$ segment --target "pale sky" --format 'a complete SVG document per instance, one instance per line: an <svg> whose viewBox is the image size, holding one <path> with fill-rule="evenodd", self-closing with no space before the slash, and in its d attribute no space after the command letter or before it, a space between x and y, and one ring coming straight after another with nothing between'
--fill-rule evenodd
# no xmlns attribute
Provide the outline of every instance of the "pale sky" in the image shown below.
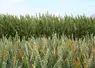
<svg viewBox="0 0 95 68"><path fill-rule="evenodd" d="M93 13L95 16L95 0L0 0L0 12L1 14L5 14L9 13L7 14L17 15L21 15L30 14L35 15L35 13L46 13L47 11L51 14L59 15L60 14L62 16L66 14L69 15L73 14L71 15L82 15L83 13L88 16L92 15Z"/></svg>

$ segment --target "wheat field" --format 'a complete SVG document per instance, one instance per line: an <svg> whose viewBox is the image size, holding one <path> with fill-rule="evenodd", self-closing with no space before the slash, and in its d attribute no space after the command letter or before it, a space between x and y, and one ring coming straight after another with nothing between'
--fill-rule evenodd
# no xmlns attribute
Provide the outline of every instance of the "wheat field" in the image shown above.
<svg viewBox="0 0 95 68"><path fill-rule="evenodd" d="M25 38L23 38L21 42L20 39L18 35L13 39L4 37L4 36L2 37L4 38L0 39L0 68L95 68L95 38L94 36L87 37L83 39L74 40L72 39L68 39L65 35L61 36L61 39L57 38L55 33L55 35L53 35L52 39L44 37L40 37L35 39L34 37L29 38L26 42Z"/></svg>

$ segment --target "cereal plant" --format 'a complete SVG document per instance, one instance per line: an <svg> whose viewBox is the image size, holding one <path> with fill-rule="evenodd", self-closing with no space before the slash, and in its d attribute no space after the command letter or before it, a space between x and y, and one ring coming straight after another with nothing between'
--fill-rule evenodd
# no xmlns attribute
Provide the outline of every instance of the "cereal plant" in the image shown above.
<svg viewBox="0 0 95 68"><path fill-rule="evenodd" d="M75 39L77 40L70 39L63 35L62 34L61 39L57 38L57 36L55 35L52 36L52 40L51 38L46 38L45 36L41 37L35 39L33 36L27 40L26 41L24 37L21 42L19 36L15 35L17 36L12 39L10 38L12 37L7 38L3 36L2 40L1 38L0 41L0 68L95 68L95 38L94 36L92 36L89 38L87 37L83 39L77 39L79 40Z"/></svg>

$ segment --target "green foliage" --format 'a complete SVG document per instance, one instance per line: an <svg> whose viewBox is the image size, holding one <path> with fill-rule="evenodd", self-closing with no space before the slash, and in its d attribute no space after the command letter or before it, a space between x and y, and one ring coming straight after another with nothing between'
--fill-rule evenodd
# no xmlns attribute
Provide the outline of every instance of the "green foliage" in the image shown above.
<svg viewBox="0 0 95 68"><path fill-rule="evenodd" d="M40 14L35 16L26 15L24 16L20 16L6 15L0 14L0 39L2 36L3 35L7 37L15 37L15 35L17 32L20 37L22 40L22 37L28 38L32 36L36 37L40 37L44 36L48 37L52 37L52 34L55 34L56 32L57 36L57 37L61 37L63 34L70 38L73 36L74 40L76 38L83 38L84 36L93 34L95 37L95 17L88 17L84 15L82 16L75 16L77 17L69 16L65 15L63 18L60 16L56 17L58 16L48 14L49 13L44 14Z"/></svg>

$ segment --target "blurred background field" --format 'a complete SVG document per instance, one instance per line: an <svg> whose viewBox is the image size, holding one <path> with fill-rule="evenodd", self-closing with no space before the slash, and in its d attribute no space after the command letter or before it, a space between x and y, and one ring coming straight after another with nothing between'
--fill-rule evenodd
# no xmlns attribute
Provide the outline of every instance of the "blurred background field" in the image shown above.
<svg viewBox="0 0 95 68"><path fill-rule="evenodd" d="M93 16L89 16L89 17L84 15L82 16L83 15L77 16L69 16L65 15L64 17L52 15L47 13L45 14L39 14L35 16L31 16L29 15L21 16L21 15L18 17L19 16L7 15L0 14L0 39L2 36L3 35L7 37L15 37L16 33L21 37L21 38L25 36L26 39L32 36L36 37L40 37L45 36L48 38L48 37L52 37L52 34L56 34L58 36L56 37L61 37L62 34L63 36L63 34L67 36L69 38L82 38L88 35L89 37L92 33L95 37L95 17Z"/></svg>

